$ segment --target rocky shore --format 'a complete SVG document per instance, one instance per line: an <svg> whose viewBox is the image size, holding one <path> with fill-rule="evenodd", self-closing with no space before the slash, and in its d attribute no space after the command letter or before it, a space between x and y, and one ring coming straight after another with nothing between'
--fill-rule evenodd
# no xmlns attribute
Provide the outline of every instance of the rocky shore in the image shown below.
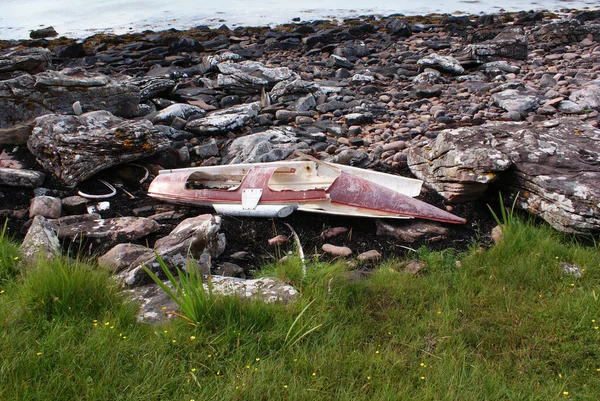
<svg viewBox="0 0 600 401"><path fill-rule="evenodd" d="M292 235L283 223L232 218L162 203L146 196L145 189L159 169L292 159L294 151L306 152L323 160L396 174L412 175L426 182L422 198L469 220L468 225L459 228L423 222L356 221L305 215L287 218L309 250L339 257L349 251L363 261L392 256L424 242L463 246L476 234L488 236L493 224L484 202L502 192L504 198L562 231L598 235L600 226L600 11L569 11L558 15L547 11L492 15L362 18L335 24L329 21L302 22L271 28L210 29L202 26L186 31L147 32L120 36L97 35L78 42L67 38L45 39L52 31L32 34L33 40L0 42L0 216L8 218L9 233L25 237L24 249L31 256L41 251L50 256L67 249L82 249L97 256L131 287L149 283L139 266L143 263L156 269L155 251L171 264L182 265L189 250L202 267L219 274L239 277L293 247Z"/></svg>

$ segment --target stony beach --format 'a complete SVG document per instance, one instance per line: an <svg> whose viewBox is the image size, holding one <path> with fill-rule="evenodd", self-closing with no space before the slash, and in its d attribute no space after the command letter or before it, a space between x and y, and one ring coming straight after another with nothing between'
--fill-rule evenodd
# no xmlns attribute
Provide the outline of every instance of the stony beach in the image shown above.
<svg viewBox="0 0 600 401"><path fill-rule="evenodd" d="M272 28L196 28L186 31L147 32L118 36L96 35L77 42L49 30L32 32L32 40L0 42L0 215L8 219L9 232L26 240L23 248L52 255L75 246L97 256L129 285L147 284L140 263L157 266L153 251L174 264L184 258L190 244L201 239L204 246L193 250L193 256L216 274L244 277L263 262L280 257L295 246L288 228L280 222L215 216L211 211L172 206L147 197L146 188L160 169L294 159L297 150L326 161L419 178L426 184L420 198L469 220L461 227L418 221L403 223L294 214L287 219L308 251L331 259L352 251L359 261L393 257L419 245L465 248L476 235L488 239L494 223L485 203L498 199L498 192L517 207L566 232L597 235L600 227L600 10L598 11L528 12L473 16L367 17L335 23L330 21L300 22ZM103 200L101 194L112 191L98 180L103 179L115 188L116 195Z"/></svg>

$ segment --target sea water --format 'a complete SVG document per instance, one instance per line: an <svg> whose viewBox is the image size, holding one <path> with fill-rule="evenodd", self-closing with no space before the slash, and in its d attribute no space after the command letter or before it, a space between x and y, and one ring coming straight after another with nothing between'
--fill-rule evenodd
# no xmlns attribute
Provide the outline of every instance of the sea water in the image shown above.
<svg viewBox="0 0 600 401"><path fill-rule="evenodd" d="M418 2L413 0L308 0L294 2L289 0L221 0L217 1L197 0L0 0L0 39L23 39L28 37L31 30L46 26L52 26L62 35L77 38L83 38L99 32L121 33L174 28L185 29L200 25L215 27L225 24L232 28L240 25L251 26L273 25L290 22L294 17L305 21L320 19L340 19L362 15L387 15L397 13L412 15L433 13L472 14L528 10L599 7L598 0L527 0L504 0L500 2L492 0L427 0Z"/></svg>

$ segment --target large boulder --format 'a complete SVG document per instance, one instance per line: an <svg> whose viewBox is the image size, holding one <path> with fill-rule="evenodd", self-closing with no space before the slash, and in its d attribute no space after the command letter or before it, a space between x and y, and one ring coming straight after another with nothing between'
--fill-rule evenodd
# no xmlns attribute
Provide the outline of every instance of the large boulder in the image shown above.
<svg viewBox="0 0 600 401"><path fill-rule="evenodd" d="M37 118L32 134L28 141L28 147L45 169L52 172L67 185L72 187L100 171L115 165L133 161L153 154L168 147L169 140L147 120L126 120L116 117L107 111L94 111L77 116L61 115L47 115Z"/></svg>
<svg viewBox="0 0 600 401"><path fill-rule="evenodd" d="M66 69L61 71L45 71L34 76L24 72L0 81L0 129L30 120L36 117L52 113L67 114L73 114L73 104L78 101L84 111L105 110L122 117L131 117L136 116L140 99L140 89L131 83L128 77L116 75L110 77L102 74L89 72L79 69Z"/></svg>
<svg viewBox="0 0 600 401"><path fill-rule="evenodd" d="M482 64L487 62L505 59L526 60L528 53L528 38L522 27L512 27L504 30L491 40L479 43L468 44L460 53L456 58L463 64Z"/></svg>
<svg viewBox="0 0 600 401"><path fill-rule="evenodd" d="M223 253L226 240L224 234L219 233L221 226L221 217L204 214L193 218L189 218L181 222L169 235L158 240L155 244L154 251L150 254L143 254L119 275L126 285L135 286L147 283L151 281L141 266L144 265L159 275L162 275L160 264L157 259L157 255L169 266L175 266L184 271L188 269L189 261L193 261L196 267L207 273L211 266L211 261Z"/></svg>
<svg viewBox="0 0 600 401"><path fill-rule="evenodd" d="M408 156L408 163L412 172L445 197L454 202L475 199L482 194L490 183L501 180L502 188L509 197L518 196L516 205L542 218L559 230L569 232L600 232L600 130L575 119L566 118L537 125L530 123L489 122L481 126L460 128L442 131L436 138L411 149Z"/></svg>

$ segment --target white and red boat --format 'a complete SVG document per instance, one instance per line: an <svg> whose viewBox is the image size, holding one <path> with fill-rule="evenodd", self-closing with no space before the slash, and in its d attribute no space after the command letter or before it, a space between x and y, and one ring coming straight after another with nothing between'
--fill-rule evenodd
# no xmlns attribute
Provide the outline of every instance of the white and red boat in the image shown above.
<svg viewBox="0 0 600 401"><path fill-rule="evenodd" d="M172 203L196 206L211 206L219 213L228 215L262 217L285 217L296 210L309 212L362 217L395 218L420 218L456 224L466 223L464 219L414 198L420 193L422 181L348 166L322 162L312 158L307 161L286 161L267 163L227 165L166 170L160 171L149 187L148 194L155 198Z"/></svg>

